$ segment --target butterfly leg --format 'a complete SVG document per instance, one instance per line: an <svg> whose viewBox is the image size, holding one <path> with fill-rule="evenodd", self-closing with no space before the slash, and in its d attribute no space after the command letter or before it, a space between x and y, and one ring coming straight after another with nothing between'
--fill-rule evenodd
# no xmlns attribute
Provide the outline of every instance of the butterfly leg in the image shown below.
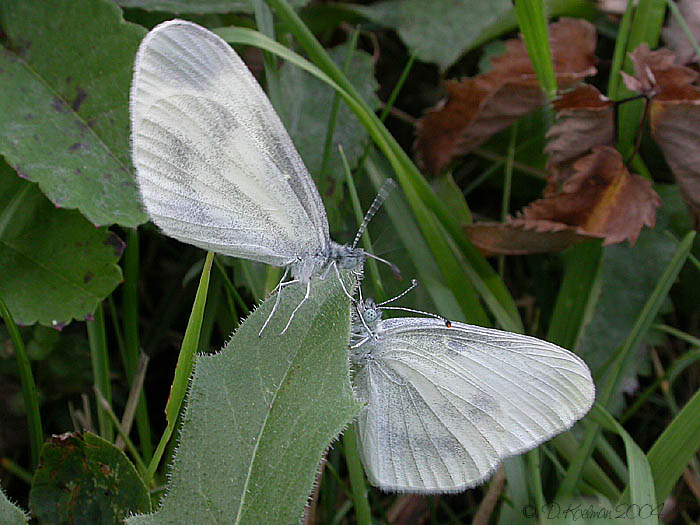
<svg viewBox="0 0 700 525"><path fill-rule="evenodd" d="M357 343L350 346L349 345L349 349L353 349L357 348L361 346L372 338L372 335L369 335L367 336Z"/></svg>
<svg viewBox="0 0 700 525"><path fill-rule="evenodd" d="M331 267L332 266L336 264L336 262L334 261L330 262L319 278L321 281L325 280L325 279L330 271Z"/></svg>
<svg viewBox="0 0 700 525"><path fill-rule="evenodd" d="M285 327L279 335L283 335L287 330L291 324L291 323L297 312L310 296L310 288L311 284L308 280L307 284L305 296L302 300L296 307L292 313Z"/></svg>
<svg viewBox="0 0 700 525"><path fill-rule="evenodd" d="M275 288L271 293L277 292L277 294L274 305L271 311L263 325L260 330L258 336L261 337L263 332L267 326L277 309L281 298L281 294L283 287L299 282L297 279L291 281L283 282L286 277L288 272L288 268L286 268L283 277Z"/></svg>
<svg viewBox="0 0 700 525"><path fill-rule="evenodd" d="M355 300L352 295L348 292L344 284L340 274L339 270L335 261L331 263L335 270L336 275L343 290L346 296L347 296L354 304Z"/></svg>

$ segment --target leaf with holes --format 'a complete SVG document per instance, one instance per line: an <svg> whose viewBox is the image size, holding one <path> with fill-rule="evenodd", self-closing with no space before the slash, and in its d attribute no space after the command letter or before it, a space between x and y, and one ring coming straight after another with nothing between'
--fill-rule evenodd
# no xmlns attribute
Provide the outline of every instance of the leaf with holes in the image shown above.
<svg viewBox="0 0 700 525"><path fill-rule="evenodd" d="M92 314L97 306L122 280L121 270L117 264L123 250L123 243L116 235L103 228L96 228L76 211L59 209L49 202L33 183L21 180L5 163L0 163L0 295L17 323L24 325L38 323L59 328L75 319L84 319Z"/></svg>
<svg viewBox="0 0 700 525"><path fill-rule="evenodd" d="M84 523L121 524L125 517L136 512L148 512L151 507L148 491L136 470L124 453L109 442L89 432L54 436L48 440L42 448L39 465L34 475L30 496L30 508L42 523Z"/></svg>
<svg viewBox="0 0 700 525"><path fill-rule="evenodd" d="M50 0L39 2L17 2L13 0L0 0L3 45L0 49L0 119L4 123L0 132L0 152L22 177L34 181L57 207L77 209L96 225L120 224L126 226L135 226L146 221L131 168L129 142L128 96L135 51L145 31L139 26L124 21L118 7L109 1L69 2Z"/></svg>

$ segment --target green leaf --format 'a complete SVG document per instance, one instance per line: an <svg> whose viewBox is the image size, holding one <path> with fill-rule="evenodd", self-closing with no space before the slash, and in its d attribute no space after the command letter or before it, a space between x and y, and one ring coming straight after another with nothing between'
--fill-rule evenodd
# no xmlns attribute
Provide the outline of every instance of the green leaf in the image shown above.
<svg viewBox="0 0 700 525"><path fill-rule="evenodd" d="M660 503L664 502L688 465L700 447L700 391L698 391L683 408L667 427L648 452L648 457L655 483L656 502Z"/></svg>
<svg viewBox="0 0 700 525"><path fill-rule="evenodd" d="M577 353L585 360L595 375L609 359L615 349L623 343L629 334L648 298L675 252L677 243L659 231L645 229L632 248L626 243L603 247L598 296L593 298L592 312L589 323L584 327L580 338L576 346ZM642 360L634 359L631 363L632 367L624 372L624 377L635 377ZM614 413L620 409L622 400L619 390L612 394L617 403L607 408Z"/></svg>
<svg viewBox="0 0 700 525"><path fill-rule="evenodd" d="M599 298L600 272L602 252L599 240L593 240L570 247L565 253L566 260L564 276L558 294L546 339L565 348L573 348L582 328L586 322L591 309Z"/></svg>
<svg viewBox="0 0 700 525"><path fill-rule="evenodd" d="M631 503L639 509L643 506L655 506L656 499L654 489L654 481L648 458L632 438L618 422L599 404L595 404L591 412L591 418L603 427L610 431L615 432L623 439L629 472L629 485L631 489L631 494L622 495L620 503ZM640 512L634 512L629 515L637 525L658 523L658 515L643 517Z"/></svg>
<svg viewBox="0 0 700 525"><path fill-rule="evenodd" d="M161 508L155 514L130 518L128 524L165 523L290 523L298 521L311 490L322 453L361 408L354 400L350 383L347 347L349 336L349 301L336 278L330 274L324 281L313 279L309 299L298 312L285 335L278 335L304 294L304 287L293 285L284 289L279 308L261 338L257 334L272 308L275 297L270 298L243 323L221 353L197 357L184 413L179 444L170 475L170 483ZM350 276L345 274L346 287L351 285Z"/></svg>
<svg viewBox="0 0 700 525"><path fill-rule="evenodd" d="M220 13L253 13L254 11L251 0L116 0L120 6L128 8L138 8L150 11L163 11L171 13L203 14ZM297 8L302 7L307 4L309 0L291 0L290 4Z"/></svg>
<svg viewBox="0 0 700 525"><path fill-rule="evenodd" d="M387 0L369 5L351 5L352 9L380 25L394 29L412 53L423 62L437 63L443 71L454 63L477 42L487 28L512 11L513 7L509 0L491 0L487 2L480 0L433 0L429 2L422 0Z"/></svg>
<svg viewBox="0 0 700 525"><path fill-rule="evenodd" d="M120 524L125 517L136 512L148 512L150 508L150 498L146 487L125 454L110 443L93 434L87 432L83 434L65 434L53 437L43 446L39 467L35 473L30 494L30 509L43 523L83 523Z"/></svg>
<svg viewBox="0 0 700 525"><path fill-rule="evenodd" d="M20 179L14 175L7 165L0 163L0 294L18 325L39 323L60 328L74 319L84 319L92 314L97 306L121 281L121 270L116 263L121 255L124 245L118 237L104 228L96 228L76 211L57 209L42 194L35 185Z"/></svg>
<svg viewBox="0 0 700 525"><path fill-rule="evenodd" d="M36 3L0 0L3 46L0 50L0 119L4 123L0 132L0 151L22 177L35 181L57 207L77 208L96 225L116 224L135 226L148 220L140 207L140 201L130 162L128 99L134 55L144 32L142 27L123 21L118 6L106 0L86 2L51 0Z"/></svg>
<svg viewBox="0 0 700 525"><path fill-rule="evenodd" d="M24 511L10 501L0 486L0 523L7 525L23 525L28 523L28 518Z"/></svg>
<svg viewBox="0 0 700 525"><path fill-rule="evenodd" d="M314 176L328 212L331 230L338 230L340 222L339 204L343 197L343 182L344 178L342 161L337 146L342 146L350 165L354 166L361 155L368 140L368 133L345 103L341 103L338 110L327 170L324 176L320 176L326 138L335 91L326 83L291 64L285 64L280 71L280 81L284 94L280 115L292 139L307 167ZM375 95L378 85L374 75L373 58L364 51L355 50L346 73L349 80L373 109L378 107L379 101ZM329 50L330 57L342 68L348 53L348 45L343 45Z"/></svg>

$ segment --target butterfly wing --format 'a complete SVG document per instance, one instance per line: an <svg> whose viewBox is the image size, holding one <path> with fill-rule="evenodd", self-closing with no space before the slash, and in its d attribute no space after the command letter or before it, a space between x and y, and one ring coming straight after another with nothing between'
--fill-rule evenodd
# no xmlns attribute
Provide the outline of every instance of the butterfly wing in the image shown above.
<svg viewBox="0 0 700 525"><path fill-rule="evenodd" d="M151 218L167 235L208 250L276 265L285 265L296 259L326 252L329 242L327 216L315 185L267 97L243 62L227 43L211 32L193 23L175 20L156 27L143 40L136 57L131 96L132 153L143 202Z"/></svg>
<svg viewBox="0 0 700 525"><path fill-rule="evenodd" d="M368 356L355 373L356 392L368 404L359 420L362 457L371 482L387 490L419 492L444 492L461 490L480 483L493 471L502 459L531 449L569 428L591 408L595 393L589 369L578 356L553 344L528 336L456 323L449 329L440 320L404 318L382 321L378 329L379 339L365 344L373 345Z"/></svg>

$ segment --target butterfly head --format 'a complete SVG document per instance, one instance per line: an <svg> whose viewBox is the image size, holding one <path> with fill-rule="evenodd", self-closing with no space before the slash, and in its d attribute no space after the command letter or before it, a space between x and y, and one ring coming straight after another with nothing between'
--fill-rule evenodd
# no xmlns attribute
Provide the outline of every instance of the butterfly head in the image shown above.
<svg viewBox="0 0 700 525"><path fill-rule="evenodd" d="M358 304L358 309L360 314L367 325L372 328L381 320L382 316L381 308L377 306L373 299L368 298L359 306Z"/></svg>
<svg viewBox="0 0 700 525"><path fill-rule="evenodd" d="M331 246L330 259L338 264L338 268L346 270L350 270L354 269L363 263L366 257L365 252L363 249L347 245L341 245L334 243Z"/></svg>

